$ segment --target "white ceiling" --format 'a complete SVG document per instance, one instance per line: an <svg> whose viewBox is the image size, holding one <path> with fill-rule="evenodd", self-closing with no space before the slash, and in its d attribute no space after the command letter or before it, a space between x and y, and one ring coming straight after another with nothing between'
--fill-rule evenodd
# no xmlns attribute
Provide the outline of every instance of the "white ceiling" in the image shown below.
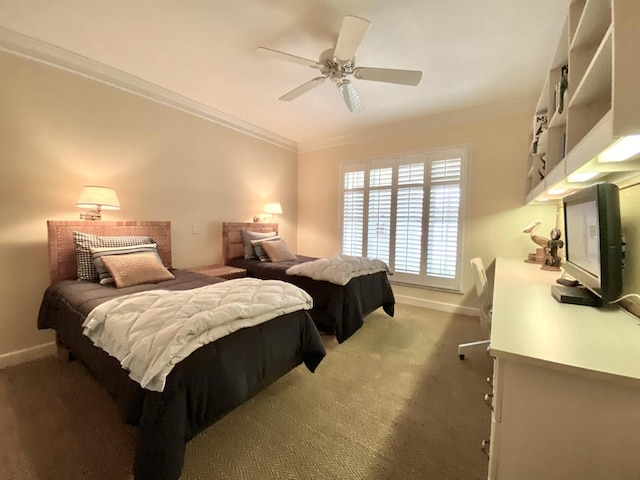
<svg viewBox="0 0 640 480"><path fill-rule="evenodd" d="M3 1L0 10L0 27L105 64L296 143L317 142L408 119L528 96L537 98L566 17L567 0L309 0L22 0L15 2ZM257 56L254 51L260 45L317 61L320 52L334 46L344 15L360 16L372 22L356 54L356 65L424 71L420 86L414 87L352 79L365 109L351 114L342 101L334 84L328 81L290 103L279 101L278 97L316 76L318 71L296 64Z"/></svg>

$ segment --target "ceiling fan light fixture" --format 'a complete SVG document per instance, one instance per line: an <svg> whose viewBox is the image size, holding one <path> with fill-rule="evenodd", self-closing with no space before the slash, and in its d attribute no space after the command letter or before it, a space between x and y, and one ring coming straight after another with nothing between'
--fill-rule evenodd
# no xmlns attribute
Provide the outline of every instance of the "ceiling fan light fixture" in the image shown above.
<svg viewBox="0 0 640 480"><path fill-rule="evenodd" d="M337 83L338 89L345 103L351 112L355 112L363 109L361 101L352 83L348 79L343 79Z"/></svg>

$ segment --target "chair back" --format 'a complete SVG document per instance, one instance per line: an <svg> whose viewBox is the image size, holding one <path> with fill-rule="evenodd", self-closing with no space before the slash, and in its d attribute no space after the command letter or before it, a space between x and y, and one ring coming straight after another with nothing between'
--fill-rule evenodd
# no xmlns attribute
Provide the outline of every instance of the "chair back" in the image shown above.
<svg viewBox="0 0 640 480"><path fill-rule="evenodd" d="M492 296L489 290L486 272L481 257L477 257L470 260L472 268L476 289L480 305L480 313L481 323L484 325L489 325L491 321Z"/></svg>

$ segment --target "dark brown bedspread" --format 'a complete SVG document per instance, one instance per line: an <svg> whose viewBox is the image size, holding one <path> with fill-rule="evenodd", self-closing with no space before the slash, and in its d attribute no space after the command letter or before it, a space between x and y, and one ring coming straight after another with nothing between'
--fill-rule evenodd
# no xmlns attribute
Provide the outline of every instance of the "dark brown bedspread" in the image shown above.
<svg viewBox="0 0 640 480"><path fill-rule="evenodd" d="M385 271L353 278L344 286L334 284L327 281L319 281L308 277L293 275L288 275L284 272L293 265L314 260L317 258L298 255L296 261L274 262L262 262L258 260L247 260L240 258L230 259L227 264L246 269L249 276L264 279L275 279L284 281L294 284L308 292L313 298L314 306L310 313L318 328L336 335L337 342L341 343L351 336L363 325L365 316L381 306L390 317L394 315L395 299Z"/></svg>
<svg viewBox="0 0 640 480"><path fill-rule="evenodd" d="M144 389L128 377L128 372L121 368L117 360L95 346L81 331L81 325L89 311L99 304L117 296L145 290L162 288L184 290L222 281L199 274L178 270L172 270L177 279L157 284L118 289L89 282L65 281L50 286L44 294L38 319L38 329L55 329L60 341L71 350L72 354L81 360L115 399L127 423L139 425L134 470L136 480L176 480L180 476L184 459L185 443L212 423L303 362L313 372L325 355L325 350L316 327L306 311L292 312L256 326L240 330L198 349L175 366L169 375L163 392L155 392Z"/></svg>

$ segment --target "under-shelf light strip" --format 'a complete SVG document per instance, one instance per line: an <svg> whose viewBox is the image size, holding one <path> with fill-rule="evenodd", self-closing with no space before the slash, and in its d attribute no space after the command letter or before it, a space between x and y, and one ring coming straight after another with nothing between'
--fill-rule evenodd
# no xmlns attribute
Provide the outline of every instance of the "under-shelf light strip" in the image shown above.
<svg viewBox="0 0 640 480"><path fill-rule="evenodd" d="M598 160L600 162L620 162L628 159L640 152L640 135L631 135L622 138L618 141L609 147L599 155Z"/></svg>

